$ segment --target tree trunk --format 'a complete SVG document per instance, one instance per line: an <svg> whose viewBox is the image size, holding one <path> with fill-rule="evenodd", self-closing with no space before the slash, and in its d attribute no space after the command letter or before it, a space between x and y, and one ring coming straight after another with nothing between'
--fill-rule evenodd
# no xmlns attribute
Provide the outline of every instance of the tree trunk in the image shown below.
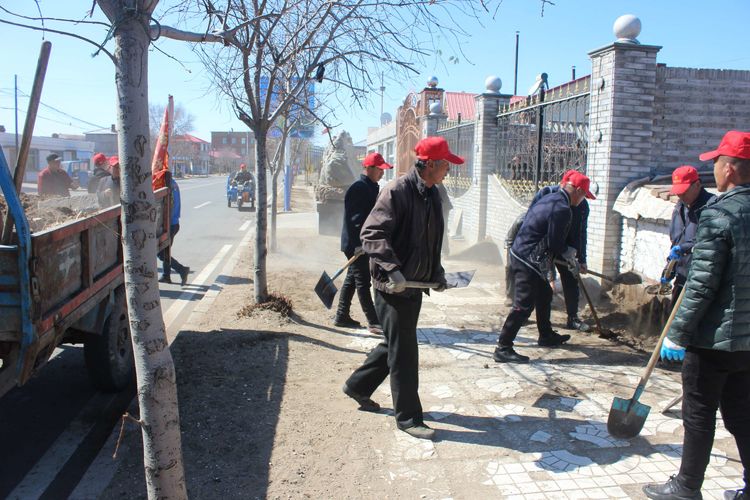
<svg viewBox="0 0 750 500"><path fill-rule="evenodd" d="M255 143L257 194L256 219L256 232L254 262L254 290L256 303L262 303L268 300L266 265L267 249L267 192L266 171L267 167L266 134L267 130L260 127L254 131L256 139Z"/></svg>
<svg viewBox="0 0 750 500"><path fill-rule="evenodd" d="M149 18L136 19L122 12L122 3L115 3L118 16L110 16L121 20L115 32L116 82L118 101L118 146L121 164L122 200L122 237L126 293L138 386L138 397L142 427L145 474L149 499L187 499L182 457L175 370L168 344L161 310L156 261L157 248L156 225L157 211L151 183L147 81L149 37L143 27Z"/></svg>
<svg viewBox="0 0 750 500"><path fill-rule="evenodd" d="M277 224L277 220L278 186L278 178L279 174L284 168L286 159L285 156L286 151L283 145L286 140L286 135L285 132L282 136L282 145L279 152L279 157L272 175L271 211L271 252L277 252L277 240L276 236Z"/></svg>

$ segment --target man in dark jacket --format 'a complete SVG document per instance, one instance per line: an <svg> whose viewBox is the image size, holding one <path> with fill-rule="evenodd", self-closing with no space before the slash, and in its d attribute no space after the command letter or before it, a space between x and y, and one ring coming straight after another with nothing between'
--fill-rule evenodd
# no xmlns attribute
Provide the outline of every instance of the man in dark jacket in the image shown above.
<svg viewBox="0 0 750 500"><path fill-rule="evenodd" d="M360 232L363 224L374 206L379 190L378 182L383 176L384 170L393 168L383 158L380 153L374 152L367 155L363 161L364 174L347 189L344 202L344 218L341 239L341 249L349 260L354 254L363 254ZM371 285L368 257L360 256L350 266L340 292L338 306L334 322L335 326L357 328L361 327L360 323L350 317L350 308L355 289L361 306L368 322L368 329L373 333L383 333L373 303L371 293Z"/></svg>
<svg viewBox="0 0 750 500"><path fill-rule="evenodd" d="M555 192L542 197L539 201L530 207L510 250L510 257L515 289L513 307L504 324L498 339L498 345L493 356L496 362L528 363L529 357L518 354L513 348L513 342L519 330L535 308L538 333L538 345L546 347L558 346L570 339L570 335L561 335L552 330L550 319L552 292L548 279L553 260L557 255L575 266L576 250L566 244L572 216L570 207L579 205L585 198L596 199L589 191L590 181L587 176L575 171L568 178L564 186Z"/></svg>
<svg viewBox="0 0 750 500"><path fill-rule="evenodd" d="M662 348L661 356L670 359L685 357L682 369L684 439L680 471L664 484L651 484L644 487L644 492L649 498L666 500L677 499L701 499L700 491L713 446L716 412L720 407L725 426L734 437L744 470L744 489L725 493L725 498L748 499L750 495L748 471L750 467L750 278L750 159L750 132L728 131L717 149L700 155L701 161L713 160L716 184L721 196L704 207L700 215L692 253L692 262L684 288L683 296Z"/></svg>
<svg viewBox="0 0 750 500"><path fill-rule="evenodd" d="M701 185L697 169L693 166L685 165L675 169L672 175L672 187L669 193L677 195L679 199L673 212L670 228L671 249L667 261L676 260L675 275L671 304L673 305L683 288L688 272L692 257L692 250L694 246L699 214L704 206L716 198Z"/></svg>
<svg viewBox="0 0 750 500"><path fill-rule="evenodd" d="M436 291L445 290L445 275L441 262L441 248L444 226L440 197L435 185L442 182L449 169L449 163L461 164L465 161L451 152L445 139L441 137L428 137L418 142L415 148L418 161L408 173L384 187L361 231L361 239L364 250L370 258L370 267L375 289L375 307L383 328L384 340L370 352L363 365L352 374L343 386L344 393L358 402L362 410L378 411L381 407L369 398L389 374L395 416L398 428L417 438L432 439L435 432L424 424L423 413L418 393L418 349L416 331L422 300L422 289L407 288L407 280L438 283Z"/></svg>
<svg viewBox="0 0 750 500"><path fill-rule="evenodd" d="M578 272L586 273L587 224L590 208L585 198L578 206L571 206L571 222L566 244L576 250L576 258L578 265ZM578 278L567 266L556 263L555 267L560 276L566 308L567 316L566 328L588 332L591 328L578 317L578 309L580 292ZM533 198L530 206L534 205L545 196L557 192L566 184L568 179L577 170L569 170L564 173L560 185L543 187ZM506 266L506 279L511 284L506 283L506 294L512 299L514 292L512 273L510 269L510 261ZM510 240L510 248L513 240ZM509 230L508 240L511 233Z"/></svg>

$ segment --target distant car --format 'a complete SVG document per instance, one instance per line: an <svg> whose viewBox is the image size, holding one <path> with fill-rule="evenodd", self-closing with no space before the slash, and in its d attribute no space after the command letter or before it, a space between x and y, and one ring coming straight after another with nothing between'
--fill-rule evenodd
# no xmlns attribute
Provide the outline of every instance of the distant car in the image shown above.
<svg viewBox="0 0 750 500"><path fill-rule="evenodd" d="M90 170L90 164L89 160L70 160L70 161L61 161L61 168L66 171L73 181L77 181L78 185L82 188L87 189L91 174Z"/></svg>

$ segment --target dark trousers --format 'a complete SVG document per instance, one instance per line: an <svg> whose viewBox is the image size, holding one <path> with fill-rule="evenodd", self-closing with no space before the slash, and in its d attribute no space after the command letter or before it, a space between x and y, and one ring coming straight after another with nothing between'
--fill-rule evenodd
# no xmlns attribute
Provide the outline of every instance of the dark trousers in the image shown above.
<svg viewBox="0 0 750 500"><path fill-rule="evenodd" d="M675 277L671 294L671 298L670 307L668 312L670 313L673 308L676 301L685 285L686 281L686 276L681 275L677 275Z"/></svg>
<svg viewBox="0 0 750 500"><path fill-rule="evenodd" d="M511 268L513 276L514 288L513 306L502 328L498 341L500 347L512 347L519 330L535 309L537 326L540 338L552 332L550 318L552 295L552 290L548 282L524 264L518 261L515 257L511 257Z"/></svg>
<svg viewBox="0 0 750 500"><path fill-rule="evenodd" d="M578 309L580 292L578 279L575 276L565 265L556 264L556 268L560 276L566 308L567 317L570 319L576 318L578 314Z"/></svg>
<svg viewBox="0 0 750 500"><path fill-rule="evenodd" d="M369 325L380 324L374 307L371 292L371 281L369 267L369 258L365 255L361 255L348 268L346 277L340 291L339 300L336 314L337 318L344 318L349 317L351 304L355 291L355 289L361 306ZM347 259L352 257L354 253L346 253Z"/></svg>
<svg viewBox="0 0 750 500"><path fill-rule="evenodd" d="M171 254L171 248L175 236L178 232L180 228L179 224L170 226L170 241L169 246L157 254L162 263L162 275L168 277L172 275L170 269L180 274L185 270L185 266L178 262Z"/></svg>
<svg viewBox="0 0 750 500"><path fill-rule="evenodd" d="M398 427L402 429L423 424L423 412L418 393L418 349L416 331L422 300L422 294L410 298L375 290L375 307L383 328L384 340L371 351L362 365L347 380L346 385L357 394L369 397L389 374L395 416Z"/></svg>
<svg viewBox="0 0 750 500"><path fill-rule="evenodd" d="M701 487L709 460L714 439L716 412L720 407L725 426L734 437L744 469L744 482L748 486L748 468L750 464L750 351L728 352L688 347L682 367L683 398L682 409L683 423L685 432L682 459L679 476L684 485L690 488L697 489Z"/></svg>
<svg viewBox="0 0 750 500"><path fill-rule="evenodd" d="M578 279L568 270L567 266L556 264L557 271L559 272L561 281L566 308L566 312L569 319L577 318L578 314L578 310L580 293ZM515 286L512 267L510 263L512 258L510 252L506 252L506 260L509 264L505 266L506 294L507 298L514 298L515 292Z"/></svg>

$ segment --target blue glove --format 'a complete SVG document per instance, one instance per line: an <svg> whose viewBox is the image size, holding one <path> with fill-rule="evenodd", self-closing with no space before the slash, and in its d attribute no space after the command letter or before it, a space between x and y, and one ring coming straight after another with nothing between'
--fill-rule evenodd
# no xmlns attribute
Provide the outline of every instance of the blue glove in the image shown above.
<svg viewBox="0 0 750 500"><path fill-rule="evenodd" d="M682 250L680 246L681 245L676 245L671 248L668 258L668 260L679 260L682 255Z"/></svg>
<svg viewBox="0 0 750 500"><path fill-rule="evenodd" d="M662 360L675 361L683 361L685 356L685 348L676 344L672 341L665 337L661 347L660 356Z"/></svg>

